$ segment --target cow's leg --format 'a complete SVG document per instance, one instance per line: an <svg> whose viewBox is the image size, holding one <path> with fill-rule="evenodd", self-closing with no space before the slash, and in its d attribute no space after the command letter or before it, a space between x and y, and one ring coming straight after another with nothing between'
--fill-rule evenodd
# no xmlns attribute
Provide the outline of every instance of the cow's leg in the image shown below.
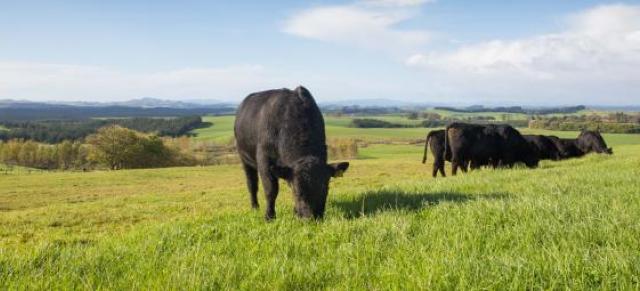
<svg viewBox="0 0 640 291"><path fill-rule="evenodd" d="M460 168L462 169L463 173L465 173L469 170L468 169L470 162L466 160L463 159L460 164Z"/></svg>
<svg viewBox="0 0 640 291"><path fill-rule="evenodd" d="M451 162L452 164L452 174L453 176L457 175L457 171L461 164L461 160L459 158L455 153L454 155L453 153Z"/></svg>
<svg viewBox="0 0 640 291"><path fill-rule="evenodd" d="M438 158L435 158L434 160L432 172L432 177L435 178L437 177L437 175L439 168Z"/></svg>
<svg viewBox="0 0 640 291"><path fill-rule="evenodd" d="M438 162L437 168L439 171L442 177L446 177L445 170L445 163L444 159L440 159Z"/></svg>
<svg viewBox="0 0 640 291"><path fill-rule="evenodd" d="M480 168L480 164L481 164L478 160L472 159L470 163L470 168L472 171Z"/></svg>
<svg viewBox="0 0 640 291"><path fill-rule="evenodd" d="M267 204L266 209L265 219L269 220L274 219L276 215L275 208L275 202L278 194L279 188L278 180L276 176L271 172L270 168L271 164L266 154L261 154L259 149L257 155L258 173L264 189Z"/></svg>
<svg viewBox="0 0 640 291"><path fill-rule="evenodd" d="M258 187L258 174L257 170L253 167L243 162L243 167L246 177L247 186L250 194L251 205L254 210L259 208L257 197Z"/></svg>

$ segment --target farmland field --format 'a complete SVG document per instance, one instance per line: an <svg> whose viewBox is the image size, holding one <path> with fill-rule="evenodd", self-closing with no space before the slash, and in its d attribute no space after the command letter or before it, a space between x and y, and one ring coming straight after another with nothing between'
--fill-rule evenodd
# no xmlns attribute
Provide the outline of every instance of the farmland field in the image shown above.
<svg viewBox="0 0 640 291"><path fill-rule="evenodd" d="M366 141L412 141L424 139L430 129L426 128L352 128L348 126L352 119L351 117L343 117L325 116L325 125L328 138L345 138L360 139ZM219 116L215 117L206 117L202 120L213 123L210 127L194 130L196 140L211 140L226 143L231 141L233 137L233 128L234 116ZM640 135L610 134L603 134L606 140L610 141L614 144L627 144L640 142ZM565 138L575 138L579 132L563 131L553 131L537 129L521 128L520 131L524 134L539 134L554 135ZM388 116L386 117L374 116L357 118L372 118L399 123L408 123L415 122L399 116Z"/></svg>
<svg viewBox="0 0 640 291"><path fill-rule="evenodd" d="M332 182L326 217L322 222L302 221L293 217L291 192L283 182L277 205L278 219L268 224L262 218L263 213L250 210L242 172L238 165L122 171L60 172L0 171L0 289L291 289L570 289L638 289L640 279L640 135L604 135L616 154L612 156L591 155L584 158L560 162L542 162L540 169L482 170L454 177L431 179L430 166L421 164L422 145L401 144L373 144L362 148L345 176ZM360 129L343 127L345 121L327 118L328 138L402 139L422 139L427 129ZM198 139L231 140L233 118L212 116L213 127L198 130ZM576 132L540 132L576 137Z"/></svg>

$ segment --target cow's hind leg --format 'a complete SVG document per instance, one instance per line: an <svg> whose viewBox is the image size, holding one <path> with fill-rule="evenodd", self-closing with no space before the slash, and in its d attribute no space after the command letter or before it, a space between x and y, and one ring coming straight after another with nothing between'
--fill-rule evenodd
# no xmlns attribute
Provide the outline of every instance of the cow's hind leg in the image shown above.
<svg viewBox="0 0 640 291"><path fill-rule="evenodd" d="M452 162L452 174L453 176L457 175L457 172L459 166L460 168L462 164L460 159L458 157L454 156L452 158L451 164Z"/></svg>
<svg viewBox="0 0 640 291"><path fill-rule="evenodd" d="M440 174L444 177L446 177L445 170L444 171L445 163L444 159L440 158L436 158L434 162L433 169L433 177L437 177L437 173L440 172Z"/></svg>
<svg viewBox="0 0 640 291"><path fill-rule="evenodd" d="M443 159L440 164L438 168L442 177L446 177L445 168L445 163Z"/></svg>
<svg viewBox="0 0 640 291"><path fill-rule="evenodd" d="M482 165L486 164L485 163L484 161L472 159L470 163L470 168L472 171L475 170L480 169Z"/></svg>
<svg viewBox="0 0 640 291"><path fill-rule="evenodd" d="M260 154L258 154L258 173L263 186L264 191L266 196L266 204L267 202L266 210L265 219L270 220L276 218L275 204L279 189L278 178L272 173L271 173L269 160L266 156L260 157Z"/></svg>
<svg viewBox="0 0 640 291"><path fill-rule="evenodd" d="M251 205L253 209L259 209L259 204L257 199L258 185L258 174L257 170L253 167L243 162L243 167L246 177L247 186L250 194Z"/></svg>

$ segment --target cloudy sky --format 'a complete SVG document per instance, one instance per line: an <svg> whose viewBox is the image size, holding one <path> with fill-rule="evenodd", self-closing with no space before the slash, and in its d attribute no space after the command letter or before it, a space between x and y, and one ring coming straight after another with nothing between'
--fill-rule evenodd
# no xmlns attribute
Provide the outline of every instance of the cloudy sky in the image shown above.
<svg viewBox="0 0 640 291"><path fill-rule="evenodd" d="M239 101L250 92L272 88L307 86L319 101L383 98L406 101L458 104L589 105L640 105L640 1L617 2L584 0L492 1L430 0L261 1L10 1L0 0L0 99L112 101L143 97L154 97L177 100L212 99Z"/></svg>

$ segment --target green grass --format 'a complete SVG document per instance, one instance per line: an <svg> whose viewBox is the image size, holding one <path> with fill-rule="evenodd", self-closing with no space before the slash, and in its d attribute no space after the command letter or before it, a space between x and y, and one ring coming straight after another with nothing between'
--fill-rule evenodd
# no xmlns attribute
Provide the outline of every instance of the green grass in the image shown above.
<svg viewBox="0 0 640 291"><path fill-rule="evenodd" d="M212 126L204 128L194 130L193 133L196 134L195 140L210 140L218 142L228 142L232 139L233 135L233 127L235 119L235 116L216 116L214 117L208 116L203 117L203 121L212 123Z"/></svg>
<svg viewBox="0 0 640 291"><path fill-rule="evenodd" d="M292 194L284 182L277 205L278 219L268 224L262 218L263 213L250 210L242 172L239 165L82 173L14 171L0 177L0 289L240 289L263 290L338 289L343 290L362 289L636 289L640 287L640 153L640 135L605 135L606 139L615 150L615 156L590 155L584 158L560 162L542 162L540 169L482 170L455 177L431 179L429 165L420 164L422 145L371 145L360 150L361 159L353 161L345 176L332 182L325 221L302 221L294 217ZM202 131L200 138L229 139L232 117L206 118L216 124ZM328 137L359 135L381 138L395 136L393 131L353 131L330 124ZM425 132L394 129L396 136L423 138ZM555 133L572 137L577 133Z"/></svg>
<svg viewBox="0 0 640 291"><path fill-rule="evenodd" d="M423 145L405 143L423 139L428 129L418 128L388 129L359 129L346 127L351 118L326 117L328 138L356 138L368 141L400 141L406 144L372 144L360 148L359 159L353 161L345 176L332 182L325 221L302 221L294 217L291 191L282 182L276 222L266 223L262 218L263 213L250 210L242 171L238 165L122 171L72 172L44 172L18 168L8 171L0 164L0 289L291 289L399 289L636 289L640 287L640 180L640 135L610 134L603 135L615 152L614 156L591 155L584 158L560 162L542 162L540 169L484 170L449 178L432 179L430 165L421 164ZM213 126L197 130L197 139L229 142L233 135L233 116L205 117ZM574 138L578 133L523 129L523 133L550 134ZM381 118L399 123L404 117L389 115Z"/></svg>

